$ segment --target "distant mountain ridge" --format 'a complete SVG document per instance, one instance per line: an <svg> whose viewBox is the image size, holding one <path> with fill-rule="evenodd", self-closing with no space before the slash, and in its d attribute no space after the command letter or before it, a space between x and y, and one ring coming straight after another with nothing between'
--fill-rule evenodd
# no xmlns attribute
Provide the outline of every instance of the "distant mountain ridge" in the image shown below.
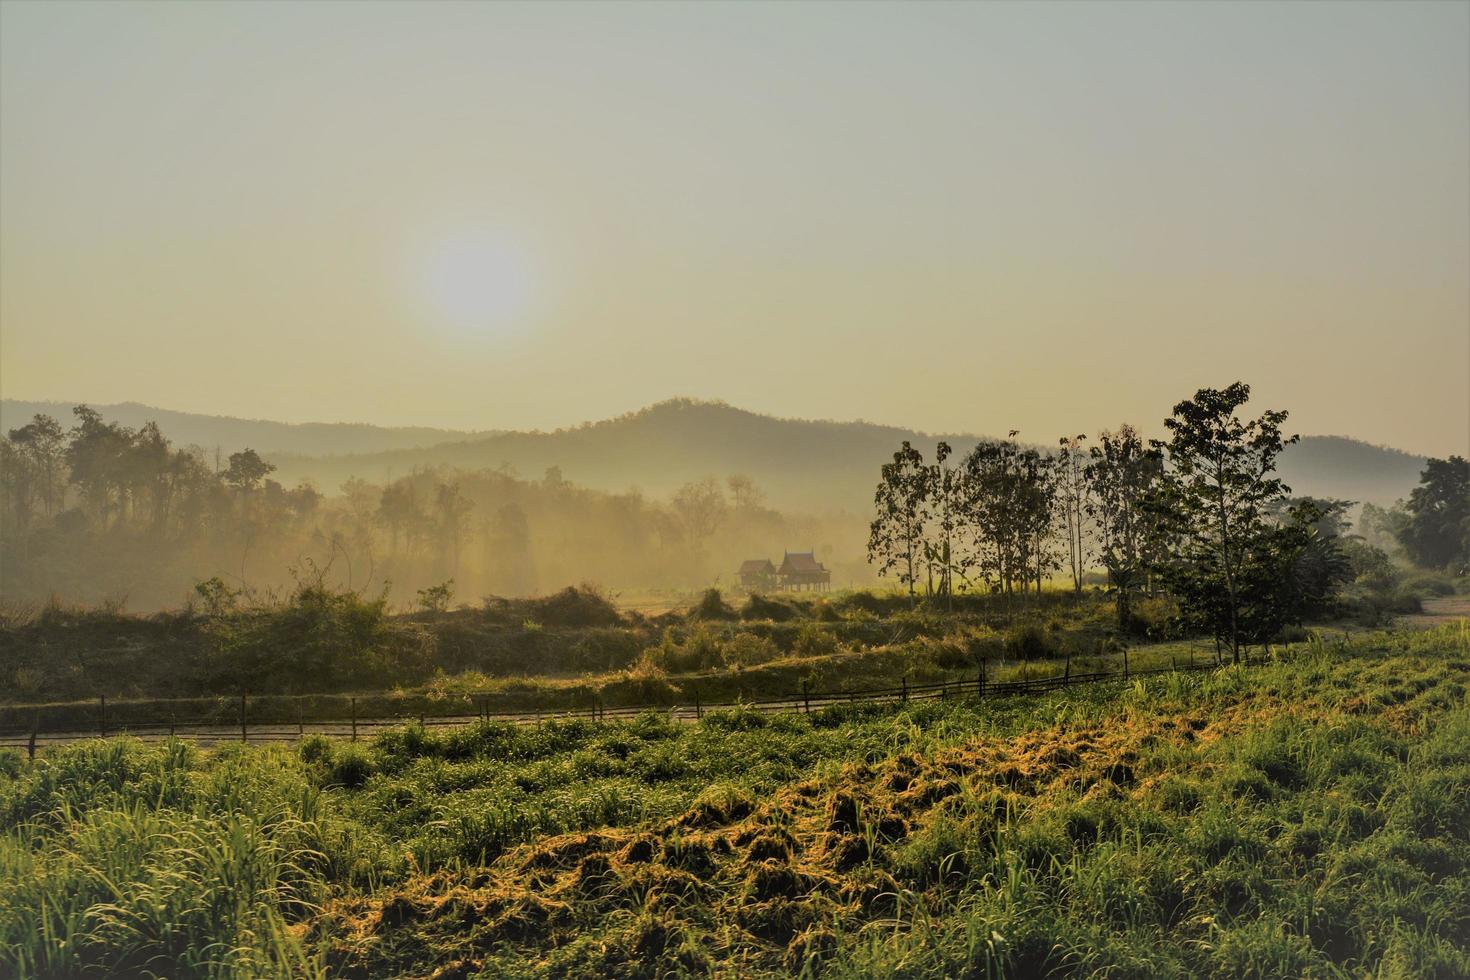
<svg viewBox="0 0 1470 980"><path fill-rule="evenodd" d="M372 453L398 449L424 448L455 440L488 436L492 431L467 431L426 427L384 427L361 423L293 423L200 414L163 409L134 402L110 404L87 403L109 420L134 428L153 420L176 445L198 445L210 450L219 447L224 455L251 447L263 453L290 453L313 456L353 453ZM55 401L29 401L0 399L0 432L28 423L35 414L49 414L70 428L75 403Z"/></svg>
<svg viewBox="0 0 1470 980"><path fill-rule="evenodd" d="M938 438L950 443L958 455L968 451L981 436L941 435L873 423L783 419L708 401L673 399L619 417L548 432L503 431L475 432L428 428L387 428L358 424L290 424L173 412L130 403L116 406L94 405L105 417L133 426L155 419L174 443L219 446L225 454L250 445L278 466L278 478L290 484L307 478L329 492L353 475L378 482L425 466L471 469L508 467L524 476L537 477L555 466L568 481L594 488L617 491L635 487L659 497L690 480L739 473L751 476L776 507L812 511L867 511L879 467L905 439L929 454ZM1296 493L1386 504L1409 494L1426 462L1424 457L1339 436L1306 436L1283 456L1280 474ZM7 431L41 410L70 424L70 404L5 401L0 404L0 423Z"/></svg>

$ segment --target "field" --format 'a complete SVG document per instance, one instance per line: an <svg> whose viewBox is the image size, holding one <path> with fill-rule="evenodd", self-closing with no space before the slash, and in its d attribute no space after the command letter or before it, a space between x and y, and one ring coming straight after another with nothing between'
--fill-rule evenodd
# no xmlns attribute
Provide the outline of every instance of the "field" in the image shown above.
<svg viewBox="0 0 1470 980"><path fill-rule="evenodd" d="M1274 647L1268 664L1103 684L1034 698L847 707L773 718L736 710L680 726L654 715L606 725L583 719L523 727L493 723L439 734L408 725L362 745L307 738L301 745L200 750L186 744L97 739L0 766L0 972L18 975L553 977L569 975L1056 976L1466 976L1470 970L1470 636L1461 623L1418 632L1365 632Z"/></svg>

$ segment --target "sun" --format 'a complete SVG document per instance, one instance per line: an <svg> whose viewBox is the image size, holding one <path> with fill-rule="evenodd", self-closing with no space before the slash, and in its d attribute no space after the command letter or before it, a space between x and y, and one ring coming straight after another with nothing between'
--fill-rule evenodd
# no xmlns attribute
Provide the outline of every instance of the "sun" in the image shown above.
<svg viewBox="0 0 1470 980"><path fill-rule="evenodd" d="M523 252L507 239L493 234L477 233L443 239L427 251L421 268L421 284L427 300L440 318L457 330L472 335L504 335L517 332L523 327L532 293L531 272Z"/></svg>

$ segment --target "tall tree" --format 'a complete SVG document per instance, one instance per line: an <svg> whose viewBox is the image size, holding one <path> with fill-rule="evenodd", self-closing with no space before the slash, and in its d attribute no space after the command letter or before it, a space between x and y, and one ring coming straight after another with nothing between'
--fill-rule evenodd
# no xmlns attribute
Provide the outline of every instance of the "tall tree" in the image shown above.
<svg viewBox="0 0 1470 980"><path fill-rule="evenodd" d="M1153 556L1154 520L1146 505L1153 493L1162 466L1159 454L1148 449L1139 435L1131 426L1123 425L1115 432L1102 431L1096 446L1091 447L1090 460L1083 472L1089 488L1087 503L1088 514L1099 536L1099 558L1106 569L1115 604L1119 629L1126 629L1131 618L1132 598L1143 586Z"/></svg>
<svg viewBox="0 0 1470 980"><path fill-rule="evenodd" d="M1270 510L1285 498L1290 489L1272 475L1281 452L1299 437L1284 437L1281 430L1288 413L1268 410L1256 419L1244 419L1237 413L1249 400L1250 386L1239 381L1222 390L1201 388L1192 399L1178 403L1165 423L1171 437L1162 445L1169 462L1161 484L1164 513L1172 517L1180 548L1163 567L1171 588L1230 649L1234 660L1239 662L1248 603L1262 588L1254 576L1272 574L1267 564L1255 559L1270 527Z"/></svg>
<svg viewBox="0 0 1470 980"><path fill-rule="evenodd" d="M1079 435L1060 438L1056 465L1056 496L1061 513L1061 525L1067 536L1067 557L1074 593L1080 596L1087 564L1091 557L1087 533L1090 502L1090 489L1085 472L1088 455L1082 445L1087 436Z"/></svg>
<svg viewBox="0 0 1470 980"><path fill-rule="evenodd" d="M974 538L973 566L978 568L981 577L1005 594L1028 591L1034 582L1038 593L1046 571L1056 566L1051 541L1054 522L1056 488L1052 464L1036 450L1018 446L1013 429L1006 440L981 441L965 459L962 469L966 521Z"/></svg>
<svg viewBox="0 0 1470 980"><path fill-rule="evenodd" d="M36 414L29 424L9 431L9 438L19 452L30 465L46 515L51 516L59 507L64 505L65 484L61 477L65 466L65 433L60 423L50 415Z"/></svg>
<svg viewBox="0 0 1470 980"><path fill-rule="evenodd" d="M960 469L945 464L952 454L952 448L941 440L936 446L935 463L926 469L928 485L925 495L928 504L925 522L933 526L933 540L926 536L924 543L925 564L930 569L931 591L946 598L951 608L956 578L963 579L968 563L968 551L960 547L959 536L965 507ZM938 574L938 583L933 583L935 570Z"/></svg>
<svg viewBox="0 0 1470 980"><path fill-rule="evenodd" d="M930 485L922 454L905 440L891 462L883 465L875 495L876 516L869 528L868 561L876 565L880 577L897 568L899 581L906 585L911 598L915 595L916 568L922 554L925 528L925 507Z"/></svg>
<svg viewBox="0 0 1470 980"><path fill-rule="evenodd" d="M680 526L694 550L698 551L706 540L712 536L725 518L727 510L726 500L718 482L712 477L684 484L673 494L671 504Z"/></svg>

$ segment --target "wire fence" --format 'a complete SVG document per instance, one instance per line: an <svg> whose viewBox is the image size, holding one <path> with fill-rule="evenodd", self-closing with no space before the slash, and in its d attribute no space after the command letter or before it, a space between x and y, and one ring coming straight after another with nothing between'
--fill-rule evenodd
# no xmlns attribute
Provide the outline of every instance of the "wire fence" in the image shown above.
<svg viewBox="0 0 1470 980"><path fill-rule="evenodd" d="M252 698L180 699L166 715L139 716L138 707L156 708L159 702L113 702L102 697L84 713L93 716L81 725L76 705L67 706L66 720L55 726L44 724L41 707L9 706L0 717L0 747L25 749L32 758L39 749L93 738L125 735L152 742L181 737L206 745L228 742L250 743L293 742L310 735L356 740L407 724L417 724L426 729L447 729L486 723L538 724L553 719L627 720L652 712L678 722L694 722L715 711L743 710L770 713L809 713L834 706L968 698L981 699L1042 694L1079 686L1162 674L1218 669L1215 661L1181 663L1143 669L1130 669L1125 658L1122 671L1073 672L1069 662L1062 673L1005 681L990 680L981 669L973 678L914 684L905 680L896 686L837 692L817 692L805 687L788 695L706 703L695 697L687 704L647 704L607 706L597 699L583 706L560 706L504 712L491 711L489 696L469 694L424 705L417 711L381 711L381 697L365 698L376 709L359 714L359 698L350 697L334 711L308 718L307 707L331 701L320 695L285 700L278 696L257 699L252 719ZM294 718L282 717L285 703L294 704ZM19 723L27 709L33 712L31 725Z"/></svg>

